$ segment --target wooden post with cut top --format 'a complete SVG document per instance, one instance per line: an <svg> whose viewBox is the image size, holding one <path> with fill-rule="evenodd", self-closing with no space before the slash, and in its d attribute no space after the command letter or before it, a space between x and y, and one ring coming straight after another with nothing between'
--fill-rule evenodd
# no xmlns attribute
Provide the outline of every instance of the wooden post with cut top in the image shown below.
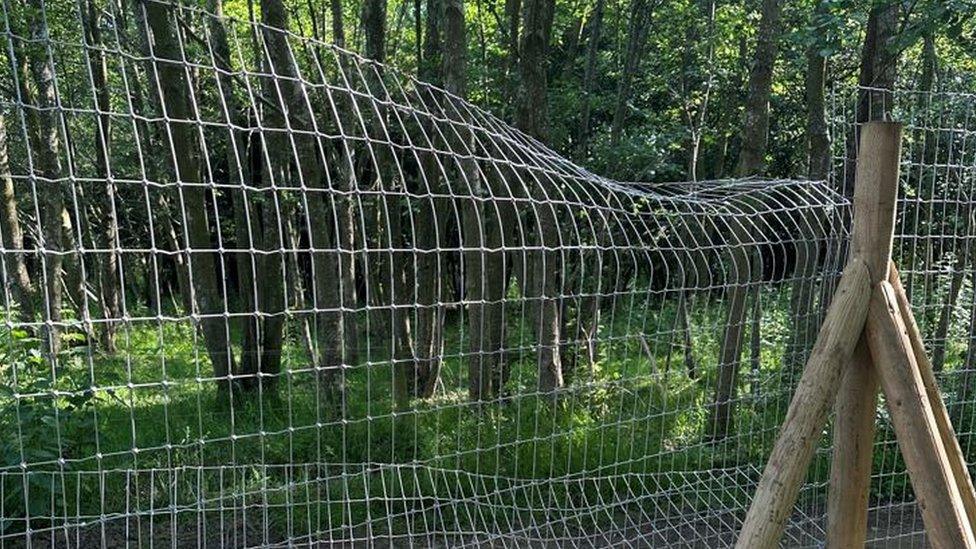
<svg viewBox="0 0 976 549"><path fill-rule="evenodd" d="M827 507L827 546L833 548L862 547L866 539L867 511L878 388L882 390L932 547L976 549L976 495L914 320L891 257L899 173L902 125L890 122L868 122L862 128L856 170L853 227L848 261L762 476L735 546L741 549L776 548L784 530L833 404L835 414L833 456Z"/></svg>

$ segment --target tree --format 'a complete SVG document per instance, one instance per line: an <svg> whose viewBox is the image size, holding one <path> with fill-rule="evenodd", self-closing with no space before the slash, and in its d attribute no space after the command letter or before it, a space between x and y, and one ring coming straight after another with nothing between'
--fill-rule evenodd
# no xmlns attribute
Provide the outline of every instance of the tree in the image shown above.
<svg viewBox="0 0 976 549"><path fill-rule="evenodd" d="M627 105L630 100L632 81L638 71L646 41L651 14L656 5L648 6L648 0L631 0L631 6L627 45L624 61L618 83L615 106L611 128L611 147L616 146L619 142L623 127Z"/></svg>
<svg viewBox="0 0 976 549"><path fill-rule="evenodd" d="M742 177L759 174L763 169L768 139L769 115L769 103L772 84L773 70L777 54L781 8L781 0L763 0L760 24L748 84L748 88L741 130L741 148L735 175Z"/></svg>
<svg viewBox="0 0 976 549"><path fill-rule="evenodd" d="M234 92L235 84L232 77L231 55L223 20L223 0L209 0L208 7L214 15L209 21L209 33L214 64L219 70L217 77L223 115L228 125L226 139L224 143L227 178L231 184L240 184L241 188L232 195L236 244L242 250L262 249L263 231L260 217L255 210L256 206L249 199L249 192L244 186L244 182L249 180L249 174L245 173L249 164L245 139L236 128L246 127L245 113ZM245 389L257 388L257 375L260 370L262 343L260 336L262 329L259 305L259 292L263 292L265 284L258 285L254 273L265 273L265 255L244 252L236 254L238 301L240 310L244 313L240 368L238 372L246 376L240 383Z"/></svg>
<svg viewBox="0 0 976 549"><path fill-rule="evenodd" d="M105 323L102 334L102 345L107 352L114 353L116 321L121 318L121 294L119 278L119 256L114 251L120 247L118 218L116 214L115 197L118 190L110 174L111 125L109 88L106 75L106 57L98 21L98 9L94 0L87 0L87 10L83 16L85 21L85 37L90 79L98 111L94 139L95 146L96 176L105 182L105 188L96 198L101 209L99 225L102 229L96 240L100 247L110 251L94 259L98 263L99 287L104 318L112 320Z"/></svg>
<svg viewBox="0 0 976 549"><path fill-rule="evenodd" d="M532 182L530 191L535 219L536 243L540 250L532 254L530 264L526 266L524 292L536 302L532 307L533 323L535 327L537 351L538 383L540 392L550 392L563 386L564 382L560 353L561 306L557 297L560 291L561 270L558 251L554 251L559 243L558 218L553 205L549 203L550 193L559 191L543 188L549 181L546 177ZM548 130L547 84L548 50L554 15L554 0L526 0L523 7L522 32L519 47L520 86L517 98L518 110L517 120L519 128L535 138L546 140Z"/></svg>
<svg viewBox="0 0 976 549"><path fill-rule="evenodd" d="M418 258L415 277L417 310L415 315L414 346L417 362L413 392L424 397L431 397L439 380L443 342L444 308L441 304L447 280L443 273L448 257L437 250L446 244L448 211L451 204L437 196L445 192L445 179L438 167L437 159L434 154L421 153L419 160L424 175L415 178L414 193L427 196L419 202L415 227L416 247L423 252ZM420 68L421 77L433 83L442 83L453 93L463 95L466 64L466 48L463 7L444 0L428 0L426 32L424 36L424 62ZM424 122L424 134L437 139L430 120ZM460 143L448 143L455 146Z"/></svg>
<svg viewBox="0 0 976 549"><path fill-rule="evenodd" d="M830 145L826 118L825 95L827 60L824 50L828 45L817 38L831 22L828 18L830 2L826 0L818 0L811 18L809 43L806 52L806 62L805 93L807 112L806 128L807 140L807 177L813 181L827 180L830 164Z"/></svg>
<svg viewBox="0 0 976 549"><path fill-rule="evenodd" d="M731 287L728 291L729 298L726 327L720 350L718 367L719 371L709 424L709 438L722 441L727 435L733 421L735 394L740 364L748 289L748 285L753 274L751 263L760 259L745 248L751 237L745 221L732 219L728 234L731 245L730 260L733 267ZM776 56L781 5L779 0L763 0L761 17L749 80L741 131L741 149L736 171L739 178L757 174L762 170L766 151L772 74Z"/></svg>
<svg viewBox="0 0 976 549"><path fill-rule="evenodd" d="M579 151L583 154L587 154L591 128L591 114L593 101L591 95L595 77L597 59L599 52L603 23L605 0L596 0L596 5L589 26L589 32L586 61L582 86L583 108L581 119L579 137Z"/></svg>
<svg viewBox="0 0 976 549"><path fill-rule="evenodd" d="M357 204L352 195L357 182L356 164L359 151L347 144L343 144L342 151L345 162L341 162L342 172L337 182L341 194L335 198L338 215L338 226L339 240L344 254L339 257L339 264L344 310L342 322L342 333L344 337L344 364L354 364L358 362L359 334L356 313L358 298L356 290L357 265L355 252L357 244L356 231L356 218ZM333 39L337 46L344 48L346 41L341 0L331 0ZM348 108L348 97L338 97L341 108Z"/></svg>
<svg viewBox="0 0 976 549"><path fill-rule="evenodd" d="M808 42L805 54L807 64L805 76L806 122L806 140L807 146L806 165L807 177L813 181L825 181L829 174L831 158L829 137L826 116L825 93L827 62L825 51L831 45L825 37L833 23L830 17L830 1L818 0L810 18ZM791 296L791 312L792 326L784 363L790 368L801 367L801 353L815 341L818 320L814 308L815 273L819 260L820 221L811 213L807 213L801 221L801 227L814 233L814 238L798 244L796 251L796 261L798 277Z"/></svg>
<svg viewBox="0 0 976 549"><path fill-rule="evenodd" d="M5 249L13 251L11 263L3 263L4 284L12 289L12 299L19 305L22 319L26 321L33 320L33 287L24 256L24 237L20 221L19 208L16 191L9 164L8 137L6 126L6 117L0 112L0 179L3 183L3 215L0 215L0 231L3 237L2 244ZM13 303L7 303L8 307L13 307Z"/></svg>
<svg viewBox="0 0 976 549"><path fill-rule="evenodd" d="M195 130L194 118L188 98L193 94L186 65L181 63L176 31L171 21L171 9L158 3L136 0L144 14L148 33L147 40L154 59L153 64L159 92L159 100L167 116L166 129L173 175L182 195L184 228L188 248L196 251L189 254L189 280L193 287L194 312L199 315L204 340L218 386L224 394L230 390L230 373L235 371L235 359L230 347L229 328L223 317L226 307L223 296L217 284L217 269L212 252L204 251L213 249L207 218L207 192L201 184L202 178L200 150L200 136Z"/></svg>
<svg viewBox="0 0 976 549"><path fill-rule="evenodd" d="M28 141L33 153L33 162L31 168L31 193L40 211L40 247L45 251L40 256L42 261L41 276L43 286L42 303L44 349L54 364L61 347L59 328L62 318L64 261L63 256L65 223L70 228L70 221L64 206L64 186L61 157L61 138L56 116L58 101L54 78L55 72L54 62L46 51L28 51L21 54L28 64L34 87L33 94L26 83L20 86L21 100L28 104L34 104L39 108L28 117ZM43 44L48 31L46 19L39 13L37 7L27 6L30 37L37 44Z"/></svg>

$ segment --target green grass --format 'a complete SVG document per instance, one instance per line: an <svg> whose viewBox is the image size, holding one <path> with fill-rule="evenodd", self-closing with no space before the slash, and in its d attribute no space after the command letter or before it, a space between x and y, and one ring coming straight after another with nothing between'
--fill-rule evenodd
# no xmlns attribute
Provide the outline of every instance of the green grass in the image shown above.
<svg viewBox="0 0 976 549"><path fill-rule="evenodd" d="M407 512L390 509L390 501L420 508L442 499L500 499L522 510L500 505L493 512L520 513L541 504L536 479L588 479L558 482L546 496L549 507L573 509L592 502L693 490L707 491L700 505L742 507L742 496L729 487L689 481L704 470L761 468L788 402L795 372L781 365L790 331L788 293L774 289L764 295L759 383L750 374L748 329L731 438L711 444L704 437L724 310L698 306L693 312L694 355L703 375L695 381L686 375L681 348L668 349L675 312L671 303L629 307L610 315L600 332L600 356L591 373L582 361L568 390L555 397L534 395L534 356L528 344L532 335L517 317L508 320L513 371L503 399L478 405L466 401L466 363L456 355L468 346L461 321L450 317L445 340L444 387L432 400L413 400L409 409L395 411L391 395L391 371L383 338L371 336L370 360L347 370L344 404L338 407L326 401L308 368L301 345L290 339L284 348L284 373L275 394L234 393L231 405L216 396L207 358L189 323L135 324L119 334L119 351L112 357L80 345L66 350L55 373L38 351L39 342L24 331L11 330L1 336L3 388L0 398L0 475L7 530L23 524L15 519L30 515L35 523L62 514L95 515L131 507L134 488L140 509L192 506L202 498L219 502L245 493L269 511L270 521L291 532L297 524L358 524L384 516L403 517ZM875 489L878 497L899 497L909 490L904 474L888 474ZM887 444L876 455L876 467L888 472L903 471L895 445ZM819 453L809 481L824 483L830 455ZM21 463L28 465L26 498ZM689 497L674 496L679 505L688 505ZM638 477L654 483L627 481ZM947 356L960 355L953 346Z"/></svg>

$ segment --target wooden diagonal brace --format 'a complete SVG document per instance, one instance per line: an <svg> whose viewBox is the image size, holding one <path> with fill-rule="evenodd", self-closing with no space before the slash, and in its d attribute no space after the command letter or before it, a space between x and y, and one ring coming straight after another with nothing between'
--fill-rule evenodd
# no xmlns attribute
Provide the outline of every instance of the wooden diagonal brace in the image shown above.
<svg viewBox="0 0 976 549"><path fill-rule="evenodd" d="M849 359L864 327L870 292L870 277L866 264L856 256L848 264L841 279L795 393L763 474L736 544L739 549L770 548L777 546L822 432L837 388L842 366Z"/></svg>
<svg viewBox="0 0 976 549"><path fill-rule="evenodd" d="M965 509L970 528L976 533L976 495L964 456L938 387L931 361L926 353L920 332L911 309L909 301L895 266L892 262L889 272L889 281L893 287L899 308L903 319L926 392L929 399L942 442Z"/></svg>
<svg viewBox="0 0 976 549"><path fill-rule="evenodd" d="M889 282L883 281L873 289L866 326L866 336L873 361L876 366L891 418L931 543L936 548L952 549L975 548L976 544L932 408L932 404L925 386L894 289Z"/></svg>

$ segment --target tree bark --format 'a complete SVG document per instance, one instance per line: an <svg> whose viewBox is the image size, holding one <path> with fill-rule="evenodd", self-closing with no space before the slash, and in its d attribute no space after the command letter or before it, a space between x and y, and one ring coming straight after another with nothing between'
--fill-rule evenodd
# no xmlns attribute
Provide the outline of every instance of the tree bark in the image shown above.
<svg viewBox="0 0 976 549"><path fill-rule="evenodd" d="M415 278L417 297L414 349L417 355L417 379L416 394L426 398L432 396L439 379L441 363L444 309L441 303L447 281L445 276L447 256L437 251L446 241L447 226L444 222L449 206L443 199L434 196L445 192L445 183L435 157L424 152L421 156L422 175L416 193L427 196L420 201L415 229L417 249L423 252L416 258L417 270ZM427 27L424 46L425 72L421 77L427 81L443 83L451 93L463 95L466 45L464 34L463 6L453 0L428 0ZM449 181L466 182L459 175L452 174L452 165L444 166ZM425 120L425 135L435 135L430 123ZM463 189L451 189L454 193L463 194ZM441 66L432 66L440 61Z"/></svg>
<svg viewBox="0 0 976 549"><path fill-rule="evenodd" d="M798 243L796 249L796 260L798 279L793 288L791 298L791 312L792 326L787 347L785 364L790 368L800 365L799 355L812 343L816 335L816 316L813 311L815 296L815 273L819 258L820 224L814 215L808 213L800 226L801 230L808 229L812 234L805 235L806 239ZM807 176L812 181L823 181L828 178L830 167L830 146L826 120L825 97L826 58L820 53L821 45L816 40L808 46L806 54L807 68L805 80L807 107L806 133L807 141ZM810 28L816 33L829 9L829 1L819 0L812 15Z"/></svg>
<svg viewBox="0 0 976 549"><path fill-rule="evenodd" d="M727 322L720 351L717 382L708 425L708 438L713 441L721 441L727 437L733 423L735 394L738 383L738 378L745 325L746 303L748 295L748 282L752 272L751 262L755 259L746 247L751 237L742 219L733 218L729 221L730 245L730 260L733 289L729 293Z"/></svg>
<svg viewBox="0 0 976 549"><path fill-rule="evenodd" d="M346 157L343 171L339 179L339 190L343 192L335 200L338 218L339 241L343 251L339 265L344 310L342 323L344 340L344 363L353 364L358 363L359 335L357 318L358 298L356 291L356 281L357 271L356 250L357 240L356 236L357 220L356 213L357 201L354 196L358 179L355 166L359 151L348 143L343 143L343 152ZM346 40L341 0L331 0L333 36L336 45L344 48ZM338 101L344 109L347 105L347 97L339 96Z"/></svg>
<svg viewBox="0 0 976 549"><path fill-rule="evenodd" d="M263 229L256 205L249 200L249 192L243 185L248 179L243 173L248 164L247 148L235 127L247 127L247 121L243 119L241 108L234 93L234 83L231 75L230 50L222 17L223 0L209 0L208 8L215 17L209 20L209 30L211 43L221 96L223 114L228 125L225 154L229 185L240 184L241 188L232 194L233 207L235 219L235 234L236 244L242 251L235 254L237 269L237 286L240 312L247 314L243 319L243 333L239 373L249 376L241 380L241 385L246 388L257 387L255 375L260 371L261 347L259 336L261 329L258 302L259 289L256 283L254 273L264 273L265 256L251 251L263 248ZM255 147L260 147L261 140L257 139Z"/></svg>
<svg viewBox="0 0 976 549"><path fill-rule="evenodd" d="M590 25L587 47L587 55L582 86L583 108L581 119L578 151L585 155L588 150L591 127L592 100L591 95L596 72L596 65L602 32L605 0L596 0L596 4Z"/></svg>
<svg viewBox="0 0 976 549"><path fill-rule="evenodd" d="M160 103L165 110L173 172L183 200L184 227L188 248L195 251L189 254L190 281L194 290L195 312L204 316L200 321L208 354L211 360L219 389L227 391L230 385L229 374L236 370L229 340L229 327L222 315L227 308L217 283L216 267L212 253L200 251L213 248L207 216L206 191L201 184L202 180L199 137L194 128L194 115L188 102L190 86L186 67L179 63L180 55L176 32L170 20L171 16L170 8L154 2L140 1L150 35L148 39L153 55Z"/></svg>
<svg viewBox="0 0 976 549"><path fill-rule="evenodd" d="M507 67L506 82L510 93L513 97L518 93L519 83L520 36L519 33L520 21L522 17L522 6L523 0L505 0L505 14L507 25L506 31L507 59L508 64Z"/></svg>
<svg viewBox="0 0 976 549"><path fill-rule="evenodd" d="M532 206L536 221L536 243L541 249L532 255L528 268L531 272L528 295L537 304L532 307L537 349L538 385L540 392L551 392L563 386L564 382L560 354L561 307L558 299L561 287L561 263L558 250L559 238L557 214L544 185L549 181L545 178L541 178L531 186ZM554 14L554 0L527 0L524 4L520 44L520 72L521 78L518 97L518 127L536 139L545 140L548 134L547 79L549 44Z"/></svg>
<svg viewBox="0 0 976 549"><path fill-rule="evenodd" d="M11 288L13 300L17 302L21 315L21 321L34 321L33 294L33 287L25 259L23 231L21 227L16 190L9 165L8 140L5 116L0 112L0 178L3 184L3 209L0 218L0 231L3 237L2 243L7 253L3 254L3 264L4 284ZM8 308L14 310L13 303L7 303Z"/></svg>
<svg viewBox="0 0 976 549"><path fill-rule="evenodd" d="M742 147L736 171L738 178L757 174L762 170L767 141L769 106L773 68L776 56L781 5L779 0L763 0L762 13L750 77L741 132ZM732 242L735 270L732 286L729 290L729 306L726 329L720 352L719 370L709 434L712 440L721 440L726 437L733 421L734 407L733 403L742 349L742 333L745 322L745 305L751 271L748 265L752 261L758 261L758 257L749 257L740 243L749 237L741 224L733 228L733 233L741 231Z"/></svg>
<svg viewBox="0 0 976 549"><path fill-rule="evenodd" d="M817 181L826 180L829 174L830 164L830 147L825 106L825 89L827 62L825 56L821 54L821 44L815 41L808 46L806 53L807 67L805 78L807 109L806 133L807 137L807 175L810 180ZM822 21L828 13L830 2L826 0L818 0L813 14L811 27L815 32L822 27Z"/></svg>
<svg viewBox="0 0 976 549"><path fill-rule="evenodd" d="M858 98L855 115L855 124L853 133L846 141L846 171L843 178L839 178L840 191L849 198L853 196L854 191L853 186L857 154L857 144L860 138L860 128L865 121L884 120L889 117L893 106L891 93L897 74L898 53L893 47L898 20L899 4L895 2L880 2L874 4L869 14L864 42L861 54L858 84Z"/></svg>
<svg viewBox="0 0 976 549"><path fill-rule="evenodd" d="M111 141L110 90L107 81L107 64L97 20L98 16L97 8L93 0L88 0L85 27L88 50L87 54L91 80L99 113L94 137L95 147L96 172L99 179L104 181L105 189L97 198L101 211L99 225L103 228L96 241L100 247L108 251L97 258L103 315L106 321L102 333L102 344L106 352L115 353L115 341L116 321L121 319L121 304L119 274L119 258L115 251L120 246L118 220L114 201L117 190L113 180L110 176L109 158Z"/></svg>
<svg viewBox="0 0 976 549"><path fill-rule="evenodd" d="M56 117L58 101L54 83L55 70L52 59L44 52L27 52L26 58L36 90L36 96L26 100L37 103L38 111L27 120L35 126L28 129L30 146L34 151L31 180L32 194L40 209L40 246L44 251L39 254L43 284L42 319L45 323L42 328L45 353L53 362L60 349L60 324L62 317L63 286L64 262L62 254L64 250L63 219L65 215L61 157L61 139ZM28 7L30 37L39 44L46 44L48 28L46 24L33 7Z"/></svg>
<svg viewBox="0 0 976 549"><path fill-rule="evenodd" d="M332 23L333 43L340 48L345 48L345 41L344 20L342 8L342 0L330 0L330 8Z"/></svg>
<svg viewBox="0 0 976 549"><path fill-rule="evenodd" d="M614 113L611 128L610 142L613 148L619 143L626 115L626 108L630 98L632 81L638 71L648 32L648 27L652 9L648 4L648 0L632 0L626 52L621 74L617 89Z"/></svg>
<svg viewBox="0 0 976 549"><path fill-rule="evenodd" d="M782 0L763 0L761 17L749 80L741 131L741 149L736 170L737 177L745 177L762 173L768 138L769 108L773 71L778 49L781 9Z"/></svg>

